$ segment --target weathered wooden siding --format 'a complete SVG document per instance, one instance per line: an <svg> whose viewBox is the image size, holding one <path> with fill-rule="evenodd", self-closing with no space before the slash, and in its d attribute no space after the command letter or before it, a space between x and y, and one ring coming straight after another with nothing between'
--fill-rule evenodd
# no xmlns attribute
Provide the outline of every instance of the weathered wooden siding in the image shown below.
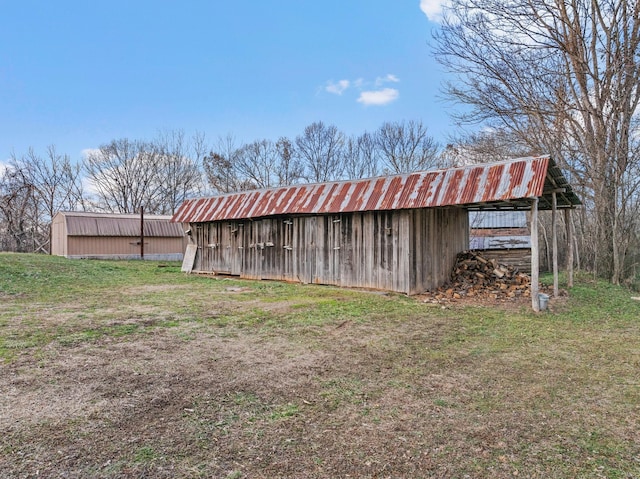
<svg viewBox="0 0 640 479"><path fill-rule="evenodd" d="M196 261L197 267L203 271L214 271L218 273L235 274L239 274L242 270L242 264L243 256L241 252L244 237L242 229L242 223L234 222L217 222L213 223L192 225L192 233L195 232L194 236L198 249L196 256Z"/></svg>
<svg viewBox="0 0 640 479"><path fill-rule="evenodd" d="M411 289L407 273L409 269L408 243L409 237L408 211L385 211L348 214L343 214L342 257L342 278L341 285L347 286L364 287L408 293Z"/></svg>
<svg viewBox="0 0 640 479"><path fill-rule="evenodd" d="M458 253L466 249L469 239L468 214L463 208L451 208L449 209L433 209L411 210L411 221L412 228L410 246L411 257L410 262L412 266L409 275L412 277L410 295L434 289L448 281Z"/></svg>
<svg viewBox="0 0 640 479"><path fill-rule="evenodd" d="M468 242L468 222L466 212L462 208L441 209L361 212L311 216L277 217L240 221L224 221L192 224L198 249L193 271L233 274L245 278L283 280L354 287L364 287L408 293L418 293L438 286L447 280L458 252L465 249Z"/></svg>

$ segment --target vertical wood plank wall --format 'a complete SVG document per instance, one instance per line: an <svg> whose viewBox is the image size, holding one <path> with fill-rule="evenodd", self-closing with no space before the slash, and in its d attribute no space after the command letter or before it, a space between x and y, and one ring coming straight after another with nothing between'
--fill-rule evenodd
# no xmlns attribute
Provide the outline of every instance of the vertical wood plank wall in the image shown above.
<svg viewBox="0 0 640 479"><path fill-rule="evenodd" d="M469 234L468 212L459 208L451 208L449 209L433 209L411 210L411 220L412 230L410 247L411 257L410 261L414 266L409 273L412 277L410 295L433 289L445 283L450 277L458 253L468 248Z"/></svg>
<svg viewBox="0 0 640 479"><path fill-rule="evenodd" d="M198 250L193 271L230 274L253 279L271 279L354 287L363 287L414 294L438 287L448 280L458 252L468 248L468 213L462 208L403 210L349 213L318 216L274 217L251 220L191 224Z"/></svg>

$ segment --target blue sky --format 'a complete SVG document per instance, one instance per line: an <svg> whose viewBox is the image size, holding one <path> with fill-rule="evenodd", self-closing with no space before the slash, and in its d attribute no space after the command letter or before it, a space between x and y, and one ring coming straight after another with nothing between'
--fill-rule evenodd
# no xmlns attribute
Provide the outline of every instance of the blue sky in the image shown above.
<svg viewBox="0 0 640 479"><path fill-rule="evenodd" d="M13 152L22 156L30 146L43 154L47 145L55 144L58 151L79 160L82 151L118 138L151 139L161 130L183 129L188 135L200 130L212 144L218 137L233 134L239 142L283 136L295 137L309 124L318 120L335 125L349 135L377 129L384 121L421 120L441 143L455 130L439 92L445 76L432 56L429 44L441 0L291 0L253 1L156 0L64 1L0 0L0 162Z"/></svg>

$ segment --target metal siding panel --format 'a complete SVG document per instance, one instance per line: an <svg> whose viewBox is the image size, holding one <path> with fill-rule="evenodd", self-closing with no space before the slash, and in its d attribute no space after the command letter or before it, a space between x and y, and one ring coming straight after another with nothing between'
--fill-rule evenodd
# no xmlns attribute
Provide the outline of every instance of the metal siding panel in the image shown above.
<svg viewBox="0 0 640 479"><path fill-rule="evenodd" d="M482 211L480 212L469 212L470 228L523 228L527 227L527 216L525 211Z"/></svg>

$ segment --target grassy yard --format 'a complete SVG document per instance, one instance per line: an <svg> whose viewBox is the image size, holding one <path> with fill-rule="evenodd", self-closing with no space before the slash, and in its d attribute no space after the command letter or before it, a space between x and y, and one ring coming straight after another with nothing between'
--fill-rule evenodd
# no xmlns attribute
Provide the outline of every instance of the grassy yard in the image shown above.
<svg viewBox="0 0 640 479"><path fill-rule="evenodd" d="M582 276L568 298L550 302L550 311L535 314L525 305L435 305L399 295L315 286L183 275L177 263L84 261L33 255L0 254L0 477L131 478L401 478L640 478L640 304L627 291Z"/></svg>

